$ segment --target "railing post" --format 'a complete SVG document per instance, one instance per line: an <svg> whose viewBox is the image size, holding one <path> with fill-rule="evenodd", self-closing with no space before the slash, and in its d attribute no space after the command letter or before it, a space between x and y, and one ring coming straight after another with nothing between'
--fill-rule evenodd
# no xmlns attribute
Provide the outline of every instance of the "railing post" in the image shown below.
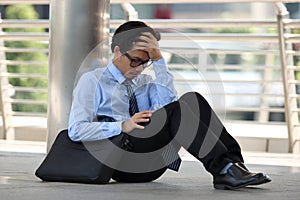
<svg viewBox="0 0 300 200"><path fill-rule="evenodd" d="M285 33L286 31L284 25L284 19L288 18L289 14L286 8L283 3L275 3L278 10L277 18L278 28L279 45L281 65L282 73L282 77L284 93L285 118L286 120L288 131L288 152L293 154L294 150L294 142L296 134L296 130L295 126L298 122L298 116L297 112L292 111L297 109L297 104L296 99L291 97L291 95L296 94L296 88L294 83L293 85L290 81L295 79L294 71L287 69L290 61L288 56L286 52L287 48L287 44L285 40Z"/></svg>
<svg viewBox="0 0 300 200"><path fill-rule="evenodd" d="M124 10L126 16L126 20L128 21L131 20L137 20L138 18L138 13L132 5L132 4L126 2L121 4L123 10Z"/></svg>
<svg viewBox="0 0 300 200"><path fill-rule="evenodd" d="M105 41L108 41L109 35L109 0L50 0L50 53L49 64L48 111L48 132L47 145L48 151L59 131L68 127L68 121L72 98L72 93L76 76L79 69L82 63L88 55L95 47L102 44L103 48L107 48L102 52L109 52ZM101 55L106 59L108 55Z"/></svg>
<svg viewBox="0 0 300 200"><path fill-rule="evenodd" d="M7 101L9 97L9 83L8 78L3 75L3 74L7 73L7 65L1 61L0 66L0 105L2 120L2 133L4 134L0 134L0 138L10 140L14 140L15 138L15 131L13 126L12 128L12 124L13 118L11 114L12 112L12 107L11 103ZM5 61L6 57L4 52L0 52L0 60ZM4 47L4 42L1 38L0 41L0 47ZM0 26L0 33L2 33L2 29ZM0 24L1 22L1 12L0 14Z"/></svg>

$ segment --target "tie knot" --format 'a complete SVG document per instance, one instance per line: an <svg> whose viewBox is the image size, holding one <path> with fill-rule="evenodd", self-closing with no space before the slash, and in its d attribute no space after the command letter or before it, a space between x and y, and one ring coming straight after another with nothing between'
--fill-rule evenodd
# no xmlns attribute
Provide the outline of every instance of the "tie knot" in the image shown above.
<svg viewBox="0 0 300 200"><path fill-rule="evenodd" d="M124 82L125 87L126 85L127 91L129 90L131 91L127 93L133 93L133 89L132 84L133 84L132 80L128 79L127 78Z"/></svg>
<svg viewBox="0 0 300 200"><path fill-rule="evenodd" d="M124 82L125 85L130 85L131 87L132 81L133 80L128 79L127 78Z"/></svg>

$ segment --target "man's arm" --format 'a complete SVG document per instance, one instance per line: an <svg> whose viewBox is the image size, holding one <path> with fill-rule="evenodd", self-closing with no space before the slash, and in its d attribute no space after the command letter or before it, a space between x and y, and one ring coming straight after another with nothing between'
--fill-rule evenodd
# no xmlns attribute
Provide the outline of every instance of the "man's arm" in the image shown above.
<svg viewBox="0 0 300 200"><path fill-rule="evenodd" d="M88 72L81 77L76 87L73 92L73 100L69 118L69 128L68 126L69 133L69 137L74 141L92 141L104 139L117 135L121 133L121 122L97 122L97 107L101 99L100 93L101 89L98 84L97 78L92 73L94 72Z"/></svg>
<svg viewBox="0 0 300 200"><path fill-rule="evenodd" d="M151 107L150 109L156 110L178 99L176 91L174 85L174 79L172 74L168 71L166 63L162 56L157 39L149 32L145 32L139 38L139 42L134 42L135 48L140 49L147 51L150 58L153 62L153 66L155 73L156 78L154 86L152 84L150 91Z"/></svg>
<svg viewBox="0 0 300 200"><path fill-rule="evenodd" d="M174 79L172 74L168 71L167 66L164 59L161 59L153 63L153 67L155 72L156 80L153 82L155 83L151 88L150 93L151 105L151 109L156 110L168 104L177 100L178 99L177 94L177 92L174 86Z"/></svg>

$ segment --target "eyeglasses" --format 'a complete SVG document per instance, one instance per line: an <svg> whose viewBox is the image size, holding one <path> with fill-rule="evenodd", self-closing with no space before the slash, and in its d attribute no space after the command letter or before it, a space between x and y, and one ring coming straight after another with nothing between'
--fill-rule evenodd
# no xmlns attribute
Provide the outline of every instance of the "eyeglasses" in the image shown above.
<svg viewBox="0 0 300 200"><path fill-rule="evenodd" d="M138 58L133 58L127 53L122 54L124 55L128 58L130 62L130 66L133 68L135 68L141 65L142 65L142 66L144 69L148 67L152 64L152 60L148 59L149 60L144 61Z"/></svg>

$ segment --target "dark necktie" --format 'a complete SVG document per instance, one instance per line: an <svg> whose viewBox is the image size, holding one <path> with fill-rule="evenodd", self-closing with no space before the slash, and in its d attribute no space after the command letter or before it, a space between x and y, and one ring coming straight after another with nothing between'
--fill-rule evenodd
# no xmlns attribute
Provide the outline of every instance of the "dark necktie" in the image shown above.
<svg viewBox="0 0 300 200"><path fill-rule="evenodd" d="M181 160L179 156L178 158L178 154L173 145L170 142L165 148L162 154L162 158L163 157L165 163L168 163L168 168L175 171L178 171L181 163ZM132 81L127 79L124 83L126 87L129 100L129 112L130 116L133 116L135 113L139 112L138 106L135 94L132 88L131 83Z"/></svg>
<svg viewBox="0 0 300 200"><path fill-rule="evenodd" d="M139 112L138 106L135 94L130 83L132 82L130 80L126 80L124 83L126 87L129 100L129 112L130 116L133 116L134 114Z"/></svg>

